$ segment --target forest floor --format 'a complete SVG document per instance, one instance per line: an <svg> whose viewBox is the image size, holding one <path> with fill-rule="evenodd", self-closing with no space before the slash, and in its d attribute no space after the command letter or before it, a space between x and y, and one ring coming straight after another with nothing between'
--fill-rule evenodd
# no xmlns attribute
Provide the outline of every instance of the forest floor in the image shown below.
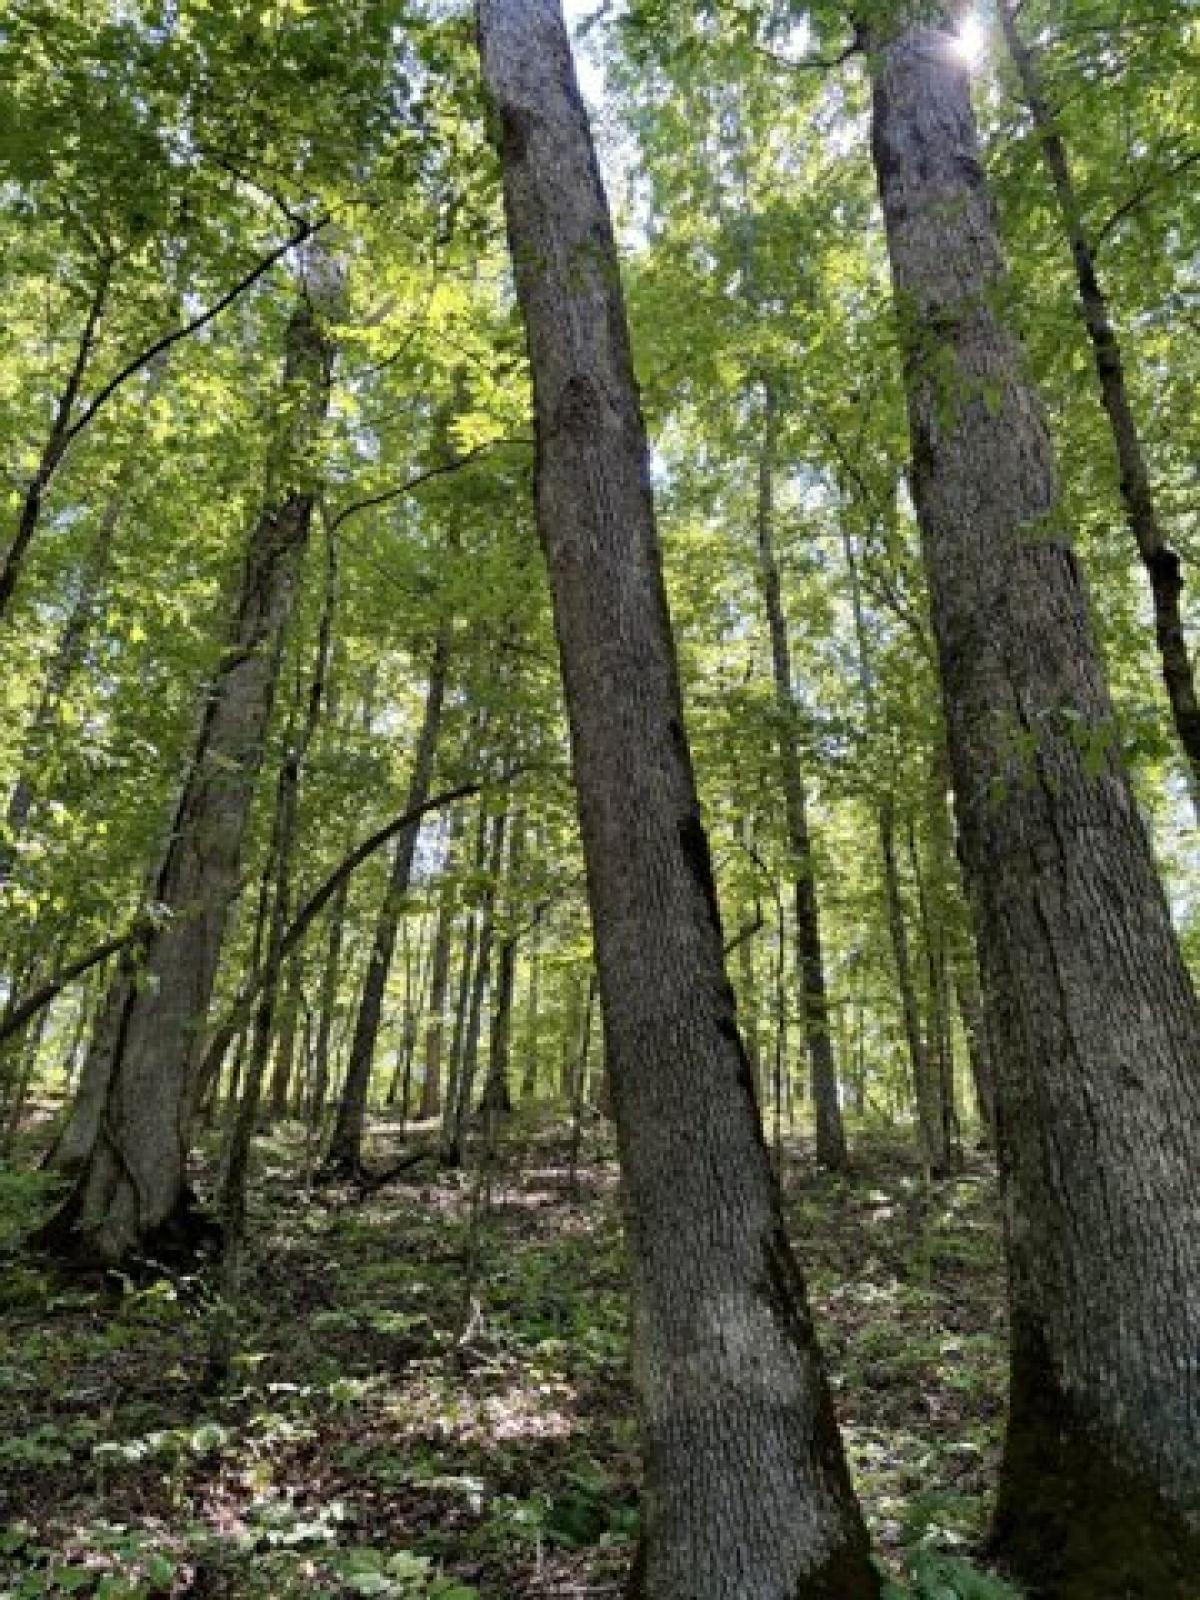
<svg viewBox="0 0 1200 1600"><path fill-rule="evenodd" d="M618 1596L636 1529L637 1444L627 1379L620 1233L612 1150L589 1148L572 1193L561 1129L511 1131L493 1177L490 1206L471 1174L412 1175L367 1195L305 1186L298 1129L283 1129L261 1143L232 1382L217 1390L204 1382L214 1306L204 1270L88 1284L59 1278L34 1258L8 1256L0 1283L0 1595L263 1597L370 1595L449 1600ZM859 1135L853 1177L817 1175L802 1143L788 1151L787 1203L792 1234L805 1266L857 1483L882 1560L920 1595L969 1600L1009 1593L968 1563L983 1531L1004 1399L1005 1327L994 1179L985 1158L973 1157L961 1179L929 1185L897 1140ZM0 1248L10 1247L50 1197L43 1179L0 1167Z"/></svg>

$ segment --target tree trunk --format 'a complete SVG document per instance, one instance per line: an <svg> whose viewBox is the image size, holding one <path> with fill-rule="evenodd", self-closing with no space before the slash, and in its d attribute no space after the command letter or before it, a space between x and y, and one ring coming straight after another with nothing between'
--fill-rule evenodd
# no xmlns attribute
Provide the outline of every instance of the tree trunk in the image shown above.
<svg viewBox="0 0 1200 1600"><path fill-rule="evenodd" d="M913 497L920 519L940 663L962 849L976 913L987 1025L995 1069L1012 1306L1012 1391L995 1531L998 1548L1039 1594L1185 1600L1200 1564L1200 1402L1195 1375L1200 1336L1200 1228L1185 1221L1200 1216L1200 1015L1122 763L1111 703L1058 499L1053 453L1040 405L1024 374L1020 345L1002 318L1007 299L1002 252L980 162L967 73L946 32L915 20L868 39L874 84L873 147L907 359Z"/></svg>
<svg viewBox="0 0 1200 1600"><path fill-rule="evenodd" d="M901 1013L909 1068L912 1103L917 1113L922 1147L931 1169L937 1170L935 1140L928 1122L928 1098L925 1090L928 1074L918 1001L914 980L895 844L895 810L891 795L886 795L879 809L878 823L889 934L901 1005Z"/></svg>
<svg viewBox="0 0 1200 1600"><path fill-rule="evenodd" d="M798 709L796 705L787 622L774 543L774 486L777 403L772 383L764 380L762 437L760 453L756 528L759 570L769 628L778 726L778 750L794 890L797 961L815 1115L817 1160L831 1170L845 1170L848 1160L833 1052L818 902L807 813L808 805L797 734Z"/></svg>
<svg viewBox="0 0 1200 1600"><path fill-rule="evenodd" d="M513 1103L510 1079L512 1019L519 935L515 925L521 909L521 891L520 878L524 861L524 819L519 813L514 821L508 855L506 897L506 925L498 950L489 1051L488 1073L480 1111L506 1115L512 1113Z"/></svg>
<svg viewBox="0 0 1200 1600"><path fill-rule="evenodd" d="M273 700L282 632L290 611L315 496L309 457L328 404L331 350L306 297L288 323L281 426L271 452L266 500L250 538L235 616L224 658L205 700L201 727L152 899L170 913L143 934L113 982L122 991L119 1002L104 1009L114 1039L97 1136L73 1192L41 1237L108 1262L118 1262L173 1220L185 1200L185 1172L194 1060L214 982L226 916L238 888L243 838Z"/></svg>
<svg viewBox="0 0 1200 1600"><path fill-rule="evenodd" d="M960 954L953 968L954 990L967 1047L975 1098L985 1143L994 1142L996 1127L995 1094L992 1067L986 1032L974 945Z"/></svg>
<svg viewBox="0 0 1200 1600"><path fill-rule="evenodd" d="M524 1043L524 1059L519 1090L520 1100L523 1105L531 1105L536 1097L538 1081L542 962L541 955L540 918L535 916L530 935L526 1018L523 1031Z"/></svg>
<svg viewBox="0 0 1200 1600"><path fill-rule="evenodd" d="M338 1112L325 1163L329 1173L354 1174L360 1169L369 1085L382 1016L383 1002L410 882L420 823L404 830L397 839L388 887L376 927L363 985ZM411 810L424 803L429 793L441 727L449 652L449 629L443 626L435 643L428 680L424 712L413 761L405 810Z"/></svg>
<svg viewBox="0 0 1200 1600"><path fill-rule="evenodd" d="M283 972L283 943L292 909L296 850L300 821L300 805L309 756L320 725L327 695L337 595L337 555L333 532L327 528L324 589L315 654L306 693L298 682L297 699L303 698L304 710L298 731L291 725L277 780L273 833L264 872L260 917L269 902L261 990L255 1010L250 1075L255 1082L263 1078L275 1028L275 1013ZM270 1090L270 1115L279 1119L287 1113L298 1013L302 998L301 975L298 954L293 952L288 970L287 989ZM256 939L256 963L261 946Z"/></svg>
<svg viewBox="0 0 1200 1600"><path fill-rule="evenodd" d="M324 1118L330 1080L331 1046L338 991L342 975L342 954L349 884L347 879L338 890L329 913L329 928L319 1005L319 1017L315 1048L313 1088L309 1115L314 1129L319 1134Z"/></svg>
<svg viewBox="0 0 1200 1600"><path fill-rule="evenodd" d="M105 256L98 265L96 279L71 367L55 405L54 415L36 466L23 491L21 507L13 537L0 564L0 620L6 620L28 552L40 524L46 493L69 448L76 404L95 349L101 321L105 314L112 282L113 259Z"/></svg>
<svg viewBox="0 0 1200 1600"><path fill-rule="evenodd" d="M443 880L439 896L431 969L429 1011L424 1040L425 1068L418 1118L425 1120L439 1116L442 1105L442 1080L445 1028L456 898L453 879L459 823L456 817L451 823L443 870Z"/></svg>
<svg viewBox="0 0 1200 1600"><path fill-rule="evenodd" d="M448 1109L442 1155L445 1164L455 1166L463 1164L467 1120L473 1101L482 1028L483 1007L491 973L497 891L508 817L502 812L492 822L486 862L486 885L479 911L474 967L458 1057L453 1099Z"/></svg>
<svg viewBox="0 0 1200 1600"><path fill-rule="evenodd" d="M635 1334L633 1362L645 1455L643 1543L633 1578L634 1592L662 1600L858 1600L880 1591L843 1455L799 1270L787 1241L723 960L720 915L686 736L649 481L646 439L632 366L615 243L559 3L555 0L479 0L482 67L500 143L510 247L534 376L538 525L548 561L568 714L628 1223Z"/></svg>
<svg viewBox="0 0 1200 1600"><path fill-rule="evenodd" d="M279 1120L287 1116L291 1102L301 1011L304 1002L301 966L297 956L293 955L287 966L287 972L279 1014L279 1023L274 1039L274 1058L270 1082L269 1110L271 1120Z"/></svg>
<svg viewBox="0 0 1200 1600"><path fill-rule="evenodd" d="M1119 472L1119 487L1126 520L1149 580L1160 663L1176 730L1186 758L1192 804L1200 821L1200 707L1180 604L1183 583L1179 554L1167 544L1159 520L1143 445L1129 393L1123 355L1076 194L1066 147L1042 88L1038 63L1018 32L1014 0L1001 0L999 10L1003 30L1055 194L1073 262L1081 312L1093 353L1102 404L1110 426Z"/></svg>
<svg viewBox="0 0 1200 1600"><path fill-rule="evenodd" d="M940 932L933 917L914 824L910 815L907 830L909 861L917 898L920 934L925 961L925 1010L926 1028L920 1054L922 1077L918 1080L916 1097L924 1152L931 1177L944 1178L960 1166L957 1154L951 1082L947 1083L946 1031L947 1017L939 944Z"/></svg>

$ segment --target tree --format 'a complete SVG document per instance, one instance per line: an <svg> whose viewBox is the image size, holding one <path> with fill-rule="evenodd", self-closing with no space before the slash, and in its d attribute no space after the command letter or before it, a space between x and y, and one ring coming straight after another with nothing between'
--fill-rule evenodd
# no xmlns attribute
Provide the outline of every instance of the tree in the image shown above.
<svg viewBox="0 0 1200 1600"><path fill-rule="evenodd" d="M314 455L328 402L333 348L313 299L303 290L288 323L279 421L269 458L264 502L249 539L236 605L218 675L203 697L200 728L152 892L153 922L124 957L104 1007L84 1080L100 1113L75 1188L43 1234L45 1239L107 1262L120 1261L177 1218L186 1198L185 1172L198 1040L212 992L227 913L237 891L244 836L272 704L282 636L292 603L316 494L318 465ZM96 1054L102 1033L107 1048Z"/></svg>
<svg viewBox="0 0 1200 1600"><path fill-rule="evenodd" d="M1101 401L1108 421L1119 469L1119 487L1126 519L1151 588L1156 644L1175 729L1188 764L1193 807L1200 822L1200 706L1181 608L1182 577L1180 556L1164 536L1142 439L1126 376L1124 356L1097 265L1096 250L1084 220L1065 142L1043 88L1036 55L1020 34L1014 0L1001 0L999 11L1003 31L1055 195L1074 270L1082 315L1093 353Z"/></svg>
<svg viewBox="0 0 1200 1600"><path fill-rule="evenodd" d="M1199 1013L1122 761L1119 738L1080 578L1060 511L1051 440L1004 311L1004 261L977 147L967 72L947 33L910 5L866 31L873 81L873 146L905 357L916 502L932 599L962 848L973 895L994 1072L1007 1221L1012 1329L1010 1412L995 1529L998 1549L1039 1592L1072 1597L1108 1593L1182 1597L1194 1587L1200 1507L1200 1407L1196 1404L1194 1356L1200 1336L1200 1236L1179 1224L1197 1208L1200 1141Z"/></svg>
<svg viewBox="0 0 1200 1600"><path fill-rule="evenodd" d="M511 255L529 345L538 441L537 516L550 572L604 1012L607 1063L625 1180L636 1331L634 1369L645 1441L645 1531L633 1590L659 1600L876 1595L879 1587L848 1478L799 1271L785 1235L723 961L720 916L683 718L614 240L562 16L556 0L480 0L477 13L483 74L500 147Z"/></svg>

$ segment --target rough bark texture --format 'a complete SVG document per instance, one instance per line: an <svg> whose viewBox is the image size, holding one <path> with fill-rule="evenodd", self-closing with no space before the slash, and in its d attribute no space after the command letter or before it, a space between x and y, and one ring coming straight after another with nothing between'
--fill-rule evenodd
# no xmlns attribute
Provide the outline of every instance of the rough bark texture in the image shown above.
<svg viewBox="0 0 1200 1600"><path fill-rule="evenodd" d="M907 361L914 499L919 511L942 677L962 849L973 896L995 1073L1013 1314L1011 1409L996 1525L997 1546L1040 1594L1185 1600L1200 1569L1200 1042L1200 1017L1114 738L1113 714L1078 572L1058 511L1054 461L1042 412L1023 374L1019 342L1002 321L1005 268L979 158L967 76L946 32L916 22L870 40L874 87L874 151Z"/></svg>
<svg viewBox="0 0 1200 1600"><path fill-rule="evenodd" d="M44 1236L110 1262L120 1260L169 1222L183 1202L193 1063L213 986L226 917L238 885L243 838L273 699L281 633L290 610L315 498L308 457L327 405L331 354L310 303L303 299L288 325L281 427L272 450L264 508L251 534L231 633L217 677L207 692L199 734L152 897L167 913L139 941L133 956L137 979L131 983L129 961L114 980L124 991L115 1018L106 1003L105 1022L113 1025L104 1104L96 1138L74 1191Z"/></svg>
<svg viewBox="0 0 1200 1600"><path fill-rule="evenodd" d="M777 417L775 394L769 382L763 384L763 425L760 452L756 526L759 572L769 629L778 724L777 743L793 880L797 961L814 1104L817 1160L832 1171L846 1168L847 1152L834 1060L818 901L814 873L807 798L797 734L797 711L788 630L774 540L774 484Z"/></svg>
<svg viewBox="0 0 1200 1600"><path fill-rule="evenodd" d="M999 10L1005 36L1033 122L1044 164L1053 186L1073 262L1082 315L1094 356L1101 401L1110 426L1119 472L1119 487L1127 522L1149 581L1160 662L1175 727L1188 764L1192 803L1200 819L1200 707L1180 604L1183 583L1179 554L1167 544L1159 519L1142 440L1130 397L1123 354L1078 201L1066 147L1044 93L1036 59L1018 31L1013 0L1002 0Z"/></svg>
<svg viewBox="0 0 1200 1600"><path fill-rule="evenodd" d="M638 1592L655 1600L856 1600L878 1594L795 1259L787 1243L723 961L720 918L686 737L649 483L646 440L633 372L612 229L558 0L479 0L481 58L502 159L510 244L534 377L538 522L548 562L567 704L626 1204L634 1313L634 1372L645 1454L643 1553L634 1580Z"/></svg>
<svg viewBox="0 0 1200 1600"><path fill-rule="evenodd" d="M382 1016L383 1003L410 881L420 827L419 822L404 830L397 839L388 886L376 927L361 994L340 1103L326 1159L326 1167L333 1172L356 1172L360 1166L369 1085ZM414 810L425 803L430 790L442 720L449 649L449 629L443 628L437 639L430 668L423 717L414 754L405 809Z"/></svg>

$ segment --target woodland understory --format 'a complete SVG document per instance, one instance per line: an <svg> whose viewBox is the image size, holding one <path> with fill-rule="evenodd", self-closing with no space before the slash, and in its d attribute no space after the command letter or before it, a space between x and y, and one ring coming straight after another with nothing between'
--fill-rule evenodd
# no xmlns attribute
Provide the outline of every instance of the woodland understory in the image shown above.
<svg viewBox="0 0 1200 1600"><path fill-rule="evenodd" d="M144 1268L137 1277L81 1282L29 1263L5 1275L0 1487L6 1529L0 1548L2 1593L233 1597L370 1594L399 1597L609 1597L621 1594L637 1528L638 1449L627 1367L627 1329L614 1154L603 1120L591 1116L572 1176L572 1128L537 1117L510 1127L489 1161L490 1201L473 1174L412 1173L370 1194L355 1186L305 1188L305 1130L289 1122L261 1142L251 1207L254 1243L231 1383L208 1382L214 1283L210 1262ZM1005 1381L1005 1311L993 1164L976 1154L955 1179L931 1183L897 1133L862 1130L856 1174L824 1177L813 1168L811 1141L787 1141L785 1187L789 1225L804 1254L850 1457L882 1562L927 1599L1006 1600L1012 1595L980 1558L1000 1437ZM48 1201L47 1185L8 1178L1 1193L0 1248L12 1245ZM402 1143L397 1123L372 1121L371 1159L386 1166Z"/></svg>

